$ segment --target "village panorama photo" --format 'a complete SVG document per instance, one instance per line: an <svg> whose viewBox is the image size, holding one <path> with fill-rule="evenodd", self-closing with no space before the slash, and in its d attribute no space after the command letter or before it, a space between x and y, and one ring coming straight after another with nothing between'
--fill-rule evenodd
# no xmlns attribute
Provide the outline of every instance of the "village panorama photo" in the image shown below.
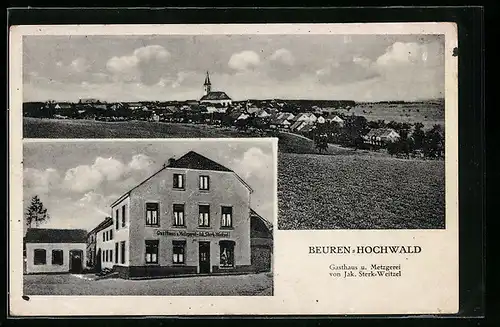
<svg viewBox="0 0 500 327"><path fill-rule="evenodd" d="M29 35L23 37L23 138L251 138L270 137L278 139L278 230L386 229L445 229L445 36L441 34L370 34L366 28L366 34L353 33L213 34L202 33L139 35Z"/></svg>
<svg viewBox="0 0 500 327"><path fill-rule="evenodd" d="M24 141L23 152L24 167L23 198L25 215L23 245L24 261L23 295L102 295L273 296L273 229L276 211L276 151L276 141L268 139L229 139L222 144L213 140L141 140L35 141Z"/></svg>

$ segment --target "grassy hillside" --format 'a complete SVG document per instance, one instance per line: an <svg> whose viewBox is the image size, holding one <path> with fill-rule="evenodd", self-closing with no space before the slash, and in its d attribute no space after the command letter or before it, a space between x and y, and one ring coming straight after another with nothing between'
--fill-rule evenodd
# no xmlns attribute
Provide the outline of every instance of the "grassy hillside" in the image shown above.
<svg viewBox="0 0 500 327"><path fill-rule="evenodd" d="M328 156L280 153L278 168L278 192L279 206L278 229L417 229L444 228L445 201L444 161L420 161L402 160L383 157L342 155Z"/></svg>
<svg viewBox="0 0 500 327"><path fill-rule="evenodd" d="M138 121L112 122L107 122L87 120L65 120L49 119L23 118L23 135L27 138L174 138L197 137L233 137L237 133L229 130L217 129L203 125L195 125Z"/></svg>

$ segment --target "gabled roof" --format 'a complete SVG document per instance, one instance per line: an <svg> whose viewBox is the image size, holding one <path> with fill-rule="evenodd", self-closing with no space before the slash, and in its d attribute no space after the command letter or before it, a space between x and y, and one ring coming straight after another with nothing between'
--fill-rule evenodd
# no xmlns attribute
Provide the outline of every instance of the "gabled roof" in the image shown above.
<svg viewBox="0 0 500 327"><path fill-rule="evenodd" d="M224 166L193 151L190 151L178 159L165 166L139 184L134 187L114 201L111 205L112 206L121 201L125 196L129 195L132 191L152 178L162 171L168 168L193 169L200 170L222 171L225 172L230 172L234 174L242 183L246 187L253 193L253 189L239 176L235 172Z"/></svg>
<svg viewBox="0 0 500 327"><path fill-rule="evenodd" d="M231 99L225 92L217 91L213 91L215 92L211 92L201 98L200 101L207 100L231 100Z"/></svg>
<svg viewBox="0 0 500 327"><path fill-rule="evenodd" d="M172 163L167 166L173 168L182 168L202 170L222 171L226 171L230 172L231 170L224 166L193 151L190 151Z"/></svg>
<svg viewBox="0 0 500 327"><path fill-rule="evenodd" d="M87 231L82 229L51 229L29 228L24 239L25 243L86 243Z"/></svg>
<svg viewBox="0 0 500 327"><path fill-rule="evenodd" d="M102 221L99 225L89 232L89 234L96 233L108 227L113 225L113 220L111 217L107 217L104 221Z"/></svg>
<svg viewBox="0 0 500 327"><path fill-rule="evenodd" d="M252 209L250 209L251 227L251 238L258 237L268 238L272 238L272 233L273 227L272 223L271 223L258 214Z"/></svg>

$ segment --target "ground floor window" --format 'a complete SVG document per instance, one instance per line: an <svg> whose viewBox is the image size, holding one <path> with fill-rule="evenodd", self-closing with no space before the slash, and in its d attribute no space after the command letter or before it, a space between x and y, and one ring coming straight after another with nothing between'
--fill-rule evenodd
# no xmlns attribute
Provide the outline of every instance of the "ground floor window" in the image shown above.
<svg viewBox="0 0 500 327"><path fill-rule="evenodd" d="M223 267L233 267L234 265L234 241L220 241L220 266Z"/></svg>
<svg viewBox="0 0 500 327"><path fill-rule="evenodd" d="M184 241L173 241L173 263L177 264L181 264L185 263L185 250L186 242Z"/></svg>
<svg viewBox="0 0 500 327"><path fill-rule="evenodd" d="M34 265L45 265L46 263L46 250L44 249L35 249L34 252Z"/></svg>
<svg viewBox="0 0 500 327"><path fill-rule="evenodd" d="M63 250L52 250L52 265L63 265Z"/></svg>
<svg viewBox="0 0 500 327"><path fill-rule="evenodd" d="M118 254L119 256L118 247L118 242L115 242L115 263L118 263Z"/></svg>
<svg viewBox="0 0 500 327"><path fill-rule="evenodd" d="M121 247L121 263L124 264L125 264L125 258L126 252L125 241L123 241L120 243Z"/></svg>
<svg viewBox="0 0 500 327"><path fill-rule="evenodd" d="M146 263L158 263L158 249L159 241L157 240L147 240L145 241L146 249L146 259Z"/></svg>

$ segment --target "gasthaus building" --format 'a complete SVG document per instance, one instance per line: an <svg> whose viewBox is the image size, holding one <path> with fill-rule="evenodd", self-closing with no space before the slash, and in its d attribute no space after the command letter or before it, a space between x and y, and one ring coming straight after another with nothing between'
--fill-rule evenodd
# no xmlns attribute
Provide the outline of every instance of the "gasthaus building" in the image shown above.
<svg viewBox="0 0 500 327"><path fill-rule="evenodd" d="M113 224L102 229L97 235L97 252L101 254L102 266L112 268L121 278L132 278L137 277L200 274L225 274L270 271L272 259L272 225L250 208L251 187L233 171L195 152L191 151L176 160L172 159L160 170L119 198L111 205Z"/></svg>

